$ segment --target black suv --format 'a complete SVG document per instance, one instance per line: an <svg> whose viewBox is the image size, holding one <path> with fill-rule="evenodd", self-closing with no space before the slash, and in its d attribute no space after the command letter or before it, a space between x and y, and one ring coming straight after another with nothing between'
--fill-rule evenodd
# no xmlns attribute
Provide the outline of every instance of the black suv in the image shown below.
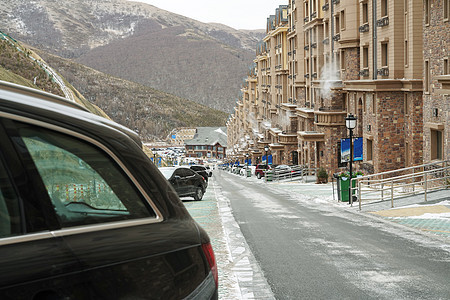
<svg viewBox="0 0 450 300"><path fill-rule="evenodd" d="M206 189L207 184L203 176L192 170L188 168L184 167L164 167L159 169L161 172L172 185L177 192L180 197L193 197L197 201L203 200L202 199Z"/></svg>
<svg viewBox="0 0 450 300"><path fill-rule="evenodd" d="M81 107L62 98L0 81L0 299L218 299L217 267L208 235L190 216L174 190L141 149L141 142L134 132L109 120L93 115Z"/></svg>
<svg viewBox="0 0 450 300"><path fill-rule="evenodd" d="M190 165L189 167L196 172L202 176L205 180L208 184L208 181L210 176L209 172L210 173L205 166L201 165ZM211 174L212 176L212 173Z"/></svg>

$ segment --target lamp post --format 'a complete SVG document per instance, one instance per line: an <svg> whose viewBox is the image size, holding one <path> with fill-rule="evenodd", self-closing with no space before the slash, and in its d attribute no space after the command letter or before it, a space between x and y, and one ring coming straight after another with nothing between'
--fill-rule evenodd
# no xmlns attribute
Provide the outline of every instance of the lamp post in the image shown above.
<svg viewBox="0 0 450 300"><path fill-rule="evenodd" d="M265 154L266 158L266 165L268 165L268 153L269 147L266 145L264 148L265 152L266 156Z"/></svg>
<svg viewBox="0 0 450 300"><path fill-rule="evenodd" d="M248 172L249 160L249 155L247 152L245 156L246 156L246 165L245 176L248 176Z"/></svg>
<svg viewBox="0 0 450 300"><path fill-rule="evenodd" d="M353 131L356 126L357 120L357 118L351 114L350 113L346 119L346 126L348 130L349 128L350 146L350 153L349 164L350 162L349 169L350 173L349 188L349 204L352 205L352 174L353 148Z"/></svg>

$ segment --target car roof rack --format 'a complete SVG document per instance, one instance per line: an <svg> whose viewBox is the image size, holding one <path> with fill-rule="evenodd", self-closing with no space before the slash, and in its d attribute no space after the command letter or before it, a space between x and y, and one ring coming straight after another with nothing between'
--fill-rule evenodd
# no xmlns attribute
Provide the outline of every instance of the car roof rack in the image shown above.
<svg viewBox="0 0 450 300"><path fill-rule="evenodd" d="M63 105L81 110L89 112L88 109L75 102L73 102L67 99L44 91L29 87L13 83L0 80L0 89L3 90L10 91L28 96L36 96L38 95L41 99L49 101Z"/></svg>

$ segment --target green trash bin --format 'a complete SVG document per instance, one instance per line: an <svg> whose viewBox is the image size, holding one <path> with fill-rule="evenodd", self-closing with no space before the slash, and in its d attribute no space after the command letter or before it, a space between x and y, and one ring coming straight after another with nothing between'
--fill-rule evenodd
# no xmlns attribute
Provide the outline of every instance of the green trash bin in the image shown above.
<svg viewBox="0 0 450 300"><path fill-rule="evenodd" d="M252 172L251 168L247 168L247 177L251 177L251 172Z"/></svg>
<svg viewBox="0 0 450 300"><path fill-rule="evenodd" d="M340 200L343 202L348 202L349 200L349 186L350 178L348 177L340 177L339 180L340 196ZM353 181L352 184L353 188L356 187L356 181ZM353 197L355 194L355 190L353 190L352 193Z"/></svg>
<svg viewBox="0 0 450 300"><path fill-rule="evenodd" d="M266 177L266 181L272 181L273 179L273 171L266 171L265 175Z"/></svg>

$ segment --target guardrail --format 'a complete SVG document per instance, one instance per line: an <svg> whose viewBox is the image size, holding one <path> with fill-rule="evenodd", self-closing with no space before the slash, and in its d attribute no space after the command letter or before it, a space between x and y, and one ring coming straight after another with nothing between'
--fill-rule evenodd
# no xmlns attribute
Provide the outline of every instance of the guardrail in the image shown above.
<svg viewBox="0 0 450 300"><path fill-rule="evenodd" d="M450 189L450 161L447 160L401 169L370 175L364 176L357 178L352 178L351 183L351 192L353 196L351 199L351 205L356 194L360 211L363 203L369 203L387 201L391 201L391 207L394 208L394 200L400 198L419 194L423 194L425 202L427 199L427 193L438 190L446 189Z"/></svg>
<svg viewBox="0 0 450 300"><path fill-rule="evenodd" d="M317 168L307 168L303 166L290 166L290 169L286 169L276 170L274 169L265 171L265 181L292 181L296 180L304 182L314 181L316 180Z"/></svg>

